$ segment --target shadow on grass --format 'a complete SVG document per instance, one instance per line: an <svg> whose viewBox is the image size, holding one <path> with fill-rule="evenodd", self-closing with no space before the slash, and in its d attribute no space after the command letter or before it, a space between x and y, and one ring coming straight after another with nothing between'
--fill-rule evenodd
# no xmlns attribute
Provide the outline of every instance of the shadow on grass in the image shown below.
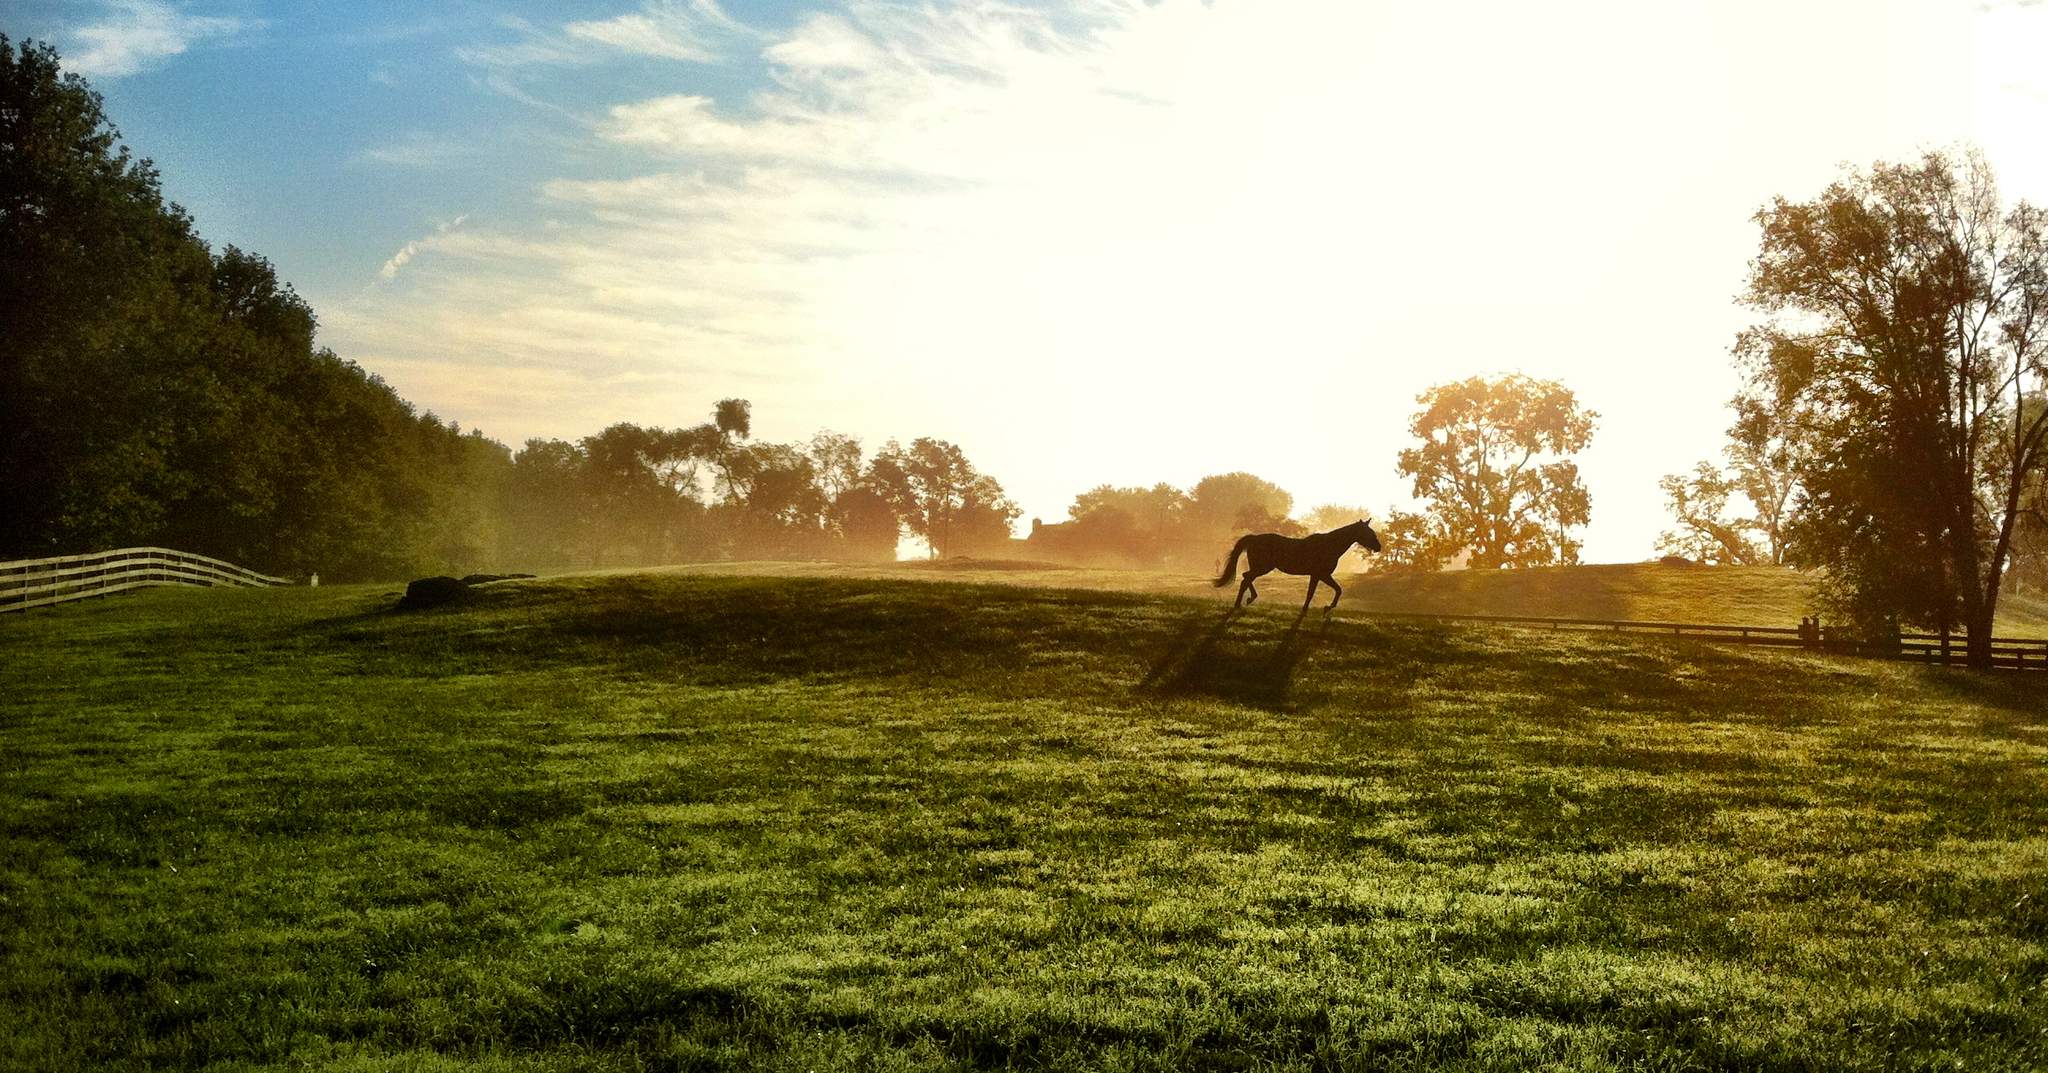
<svg viewBox="0 0 2048 1073"><path fill-rule="evenodd" d="M1136 688L1138 692L1166 696L1204 695L1274 711L1289 707L1295 671L1303 655L1328 632L1330 620L1324 616L1310 632L1303 629L1306 614L1297 615L1276 644L1268 648L1227 643L1228 627L1244 614L1240 608L1230 608L1219 618L1207 609L1189 616Z"/></svg>
<svg viewBox="0 0 2048 1073"><path fill-rule="evenodd" d="M1974 670L1958 667L1926 667L1919 674L1920 680L1929 690L1952 700L1998 709L2012 714L2029 717L2030 722L2048 718L2048 673L2004 669Z"/></svg>

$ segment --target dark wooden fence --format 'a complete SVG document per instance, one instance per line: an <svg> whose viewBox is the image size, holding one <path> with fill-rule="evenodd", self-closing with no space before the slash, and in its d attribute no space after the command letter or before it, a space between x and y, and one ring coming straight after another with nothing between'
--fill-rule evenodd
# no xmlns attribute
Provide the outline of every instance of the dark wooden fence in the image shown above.
<svg viewBox="0 0 2048 1073"><path fill-rule="evenodd" d="M0 612L17 611L95 597L146 586L173 585L260 587L292 584L286 579L269 576L211 557L156 547L137 547L73 556L0 562Z"/></svg>
<svg viewBox="0 0 2048 1073"><path fill-rule="evenodd" d="M1957 666L1967 662L1967 643L1961 635L1902 633L1896 645L1878 644L1825 636L1809 639L1796 627L1735 626L1666 622L1376 611L1363 611L1358 614L1381 618L1470 622L1543 629L1593 631L1676 637L1727 643L1808 649L1822 652ZM2048 670L2048 638L1994 638L1991 642L1993 667L2022 670Z"/></svg>

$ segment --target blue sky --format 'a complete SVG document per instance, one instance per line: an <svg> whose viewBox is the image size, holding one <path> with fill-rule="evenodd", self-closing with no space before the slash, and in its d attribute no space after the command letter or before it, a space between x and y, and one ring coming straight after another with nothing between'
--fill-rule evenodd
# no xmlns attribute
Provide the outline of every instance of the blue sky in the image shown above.
<svg viewBox="0 0 2048 1073"><path fill-rule="evenodd" d="M1736 381L1727 351L1750 315L1733 302L1757 239L1750 217L1771 196L1812 197L1842 168L1968 144L1983 149L2010 199L2048 200L2048 3L2041 0L1759 0L1395 3L1378 0L1048 0L1044 4L617 0L601 3L257 3L250 0L33 0L8 7L0 31L55 42L209 239L266 254L321 314L322 340L423 406L516 445L528 436L581 437L611 422L693 424L726 395L753 399L758 435L788 441L831 427L868 443L933 434L959 443L1033 514L1053 521L1090 485L1171 483L1247 468L1292 489L1301 504L1405 505L1394 465L1418 391L1470 375L1517 371L1561 379L1602 416L1582 468L1595 502L1586 555L1595 562L1645 558L1665 520L1655 480L1718 454Z"/></svg>
<svg viewBox="0 0 2048 1073"><path fill-rule="evenodd" d="M429 221L448 220L486 205L503 218L530 212L531 190L565 171L587 179L617 176L622 164L611 156L580 151L551 107L588 114L623 99L658 95L677 84L676 62L623 50L577 62L509 62L494 55L536 45L549 27L617 15L621 5L597 3L308 3L131 4L84 1L19 7L0 24L10 35L56 42L70 66L89 76L130 145L159 164L167 194L194 214L210 241L249 247L272 257L303 292L335 296L359 285ZM740 50L730 62L688 64L687 83L715 96L742 98L757 86L763 70ZM744 7L748 20L764 27L787 26L798 14L795 4L763 3Z"/></svg>

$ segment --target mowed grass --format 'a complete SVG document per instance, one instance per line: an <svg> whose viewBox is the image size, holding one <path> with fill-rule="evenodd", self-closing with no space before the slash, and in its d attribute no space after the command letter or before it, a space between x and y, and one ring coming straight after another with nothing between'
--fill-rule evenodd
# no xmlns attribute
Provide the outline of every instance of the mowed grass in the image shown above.
<svg viewBox="0 0 2048 1073"><path fill-rule="evenodd" d="M1275 583L1268 609L1227 619L1215 603L1144 593L833 577L717 576L678 572L497 583L460 608L392 614L396 588L150 593L0 620L0 1069L1122 1069L2039 1070L2048 1064L2048 705L2039 679L1653 640L1293 615L1300 583Z"/></svg>

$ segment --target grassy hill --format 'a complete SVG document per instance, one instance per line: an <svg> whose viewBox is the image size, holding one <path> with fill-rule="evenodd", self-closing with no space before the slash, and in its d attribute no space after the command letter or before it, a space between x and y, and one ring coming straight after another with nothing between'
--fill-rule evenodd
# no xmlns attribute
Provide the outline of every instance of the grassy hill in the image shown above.
<svg viewBox="0 0 2048 1073"><path fill-rule="evenodd" d="M1427 574L1358 574L1339 578L1345 589L1339 612L1375 611L1459 615L1494 615L1791 627L1809 613L1810 577L1797 571L1773 567L1667 566L1653 562L1491 571L1457 571ZM1235 586L1218 590L1201 577L1036 563L964 559L867 565L811 563L725 563L679 568L691 572L776 576L901 578L1180 595L1227 602L1235 597ZM2048 599L2027 595L2001 599L1998 631L2005 636L2048 637ZM1272 574L1259 585L1264 599L1276 605L1291 601L1299 607L1306 581Z"/></svg>
<svg viewBox="0 0 2048 1073"><path fill-rule="evenodd" d="M1341 618L1291 628L1291 605L1240 615L1175 595L988 583L1031 573L986 566L884 577L635 574L499 583L454 609L393 614L391 588L155 593L0 619L0 1068L678 1069L1263 1068L2035 1070L2048 1063L2047 702L2037 680L1684 643Z"/></svg>

